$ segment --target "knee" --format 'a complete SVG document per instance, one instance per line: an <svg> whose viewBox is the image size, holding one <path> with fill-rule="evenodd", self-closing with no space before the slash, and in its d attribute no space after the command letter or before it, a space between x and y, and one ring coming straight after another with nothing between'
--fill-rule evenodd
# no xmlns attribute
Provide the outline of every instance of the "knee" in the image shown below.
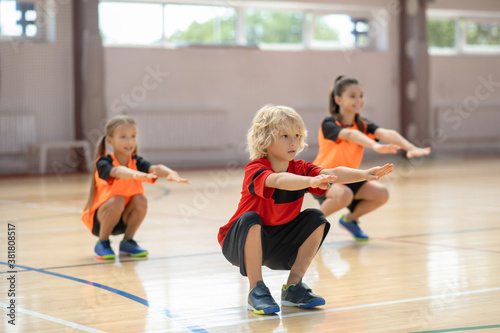
<svg viewBox="0 0 500 333"><path fill-rule="evenodd" d="M340 193L336 193L336 195L335 197L331 197L337 200L341 206L346 207L349 205L350 205L354 198L354 194L353 193L348 187L344 186L343 185L343 189Z"/></svg>
<svg viewBox="0 0 500 333"><path fill-rule="evenodd" d="M261 232L262 226L259 224L255 224L253 225L248 229L248 233L251 234L253 233L258 234L256 233L260 234Z"/></svg>
<svg viewBox="0 0 500 333"><path fill-rule="evenodd" d="M325 217L324 213L319 209L315 208L310 208L304 211L305 213L306 211L309 216L307 217L313 219L323 218Z"/></svg>
<svg viewBox="0 0 500 333"><path fill-rule="evenodd" d="M388 201L389 197L389 193L386 187L380 189L378 194L376 198L377 198L377 200L381 205L386 203Z"/></svg>
<svg viewBox="0 0 500 333"><path fill-rule="evenodd" d="M131 205L134 210L147 211L147 197L146 199L145 195L139 194L132 197L129 203L129 205Z"/></svg>
<svg viewBox="0 0 500 333"><path fill-rule="evenodd" d="M248 226L249 226L249 230L260 230L262 227L262 220L259 214L255 212L248 212L246 213L245 213L240 217L240 221L241 225Z"/></svg>
<svg viewBox="0 0 500 333"><path fill-rule="evenodd" d="M112 196L107 202L108 209L112 210L114 212L121 213L124 211L125 205L125 201L124 197L120 196Z"/></svg>
<svg viewBox="0 0 500 333"><path fill-rule="evenodd" d="M349 206L354 198L354 194L352 192L347 186L339 185L333 185L335 186L339 186L334 190L336 191L332 191L333 187L327 192L326 196L328 199L332 199L336 201L339 206L345 207Z"/></svg>

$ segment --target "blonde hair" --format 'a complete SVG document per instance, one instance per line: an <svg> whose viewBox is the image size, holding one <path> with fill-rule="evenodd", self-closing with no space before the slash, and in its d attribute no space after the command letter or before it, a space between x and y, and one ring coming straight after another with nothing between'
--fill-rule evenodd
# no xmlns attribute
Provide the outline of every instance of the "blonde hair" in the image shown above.
<svg viewBox="0 0 500 333"><path fill-rule="evenodd" d="M105 127L105 132L99 139L96 144L95 153L95 161L101 156L106 154L106 137L112 137L116 129L121 125L127 124L131 124L137 126L135 120L129 116L125 115L118 115L108 120ZM91 182L90 193L88 200L85 206L85 209L89 208L89 214L90 212L90 208L93 202L95 195L95 175L96 167L94 163L94 168L92 174ZM136 147L132 154L138 154L138 148Z"/></svg>
<svg viewBox="0 0 500 333"><path fill-rule="evenodd" d="M247 134L247 142L251 160L261 158L267 156L267 148L271 145L273 141L278 139L280 130L284 128L290 128L296 130L300 136L298 152L301 152L307 145L305 141L307 134L306 127L300 115L292 108L285 106L266 105L257 112L253 120L253 123Z"/></svg>

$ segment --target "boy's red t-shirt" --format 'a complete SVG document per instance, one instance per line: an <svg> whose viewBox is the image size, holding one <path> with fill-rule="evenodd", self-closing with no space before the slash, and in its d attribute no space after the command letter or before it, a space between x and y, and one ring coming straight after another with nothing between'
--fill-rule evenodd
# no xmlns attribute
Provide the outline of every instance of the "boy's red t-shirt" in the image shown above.
<svg viewBox="0 0 500 333"><path fill-rule="evenodd" d="M221 227L218 234L218 240L221 246L226 235L232 224L242 215L247 212L255 212L259 214L264 225L280 225L292 221L299 213L302 205L304 194L307 192L320 195L324 195L327 191L315 188L307 188L295 191L290 191L267 187L265 187L265 181L270 174L275 173L271 166L271 163L265 158L260 158L253 161L246 165L240 201L236 212L227 224ZM287 172L298 175L314 177L323 169L311 163L300 160L291 160Z"/></svg>

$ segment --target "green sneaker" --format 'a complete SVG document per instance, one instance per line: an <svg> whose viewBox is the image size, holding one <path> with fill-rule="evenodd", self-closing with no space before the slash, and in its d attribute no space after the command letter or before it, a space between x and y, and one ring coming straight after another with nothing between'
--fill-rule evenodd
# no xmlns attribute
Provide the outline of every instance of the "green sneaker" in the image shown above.
<svg viewBox="0 0 500 333"><path fill-rule="evenodd" d="M148 251L138 246L137 242L132 239L128 239L130 240L122 240L120 243L120 254L123 255L129 255L132 257L143 257L148 255L149 253Z"/></svg>
<svg viewBox="0 0 500 333"><path fill-rule="evenodd" d="M369 241L369 236L361 230L356 220L348 221L344 220L344 215L342 215L339 220L339 224L349 231L351 233L355 240L363 242L364 241Z"/></svg>
<svg viewBox="0 0 500 333"><path fill-rule="evenodd" d="M104 240L98 240L96 243L94 251L95 255L97 259L106 260L112 260L116 258L115 254L110 245L110 241L108 240L102 241Z"/></svg>

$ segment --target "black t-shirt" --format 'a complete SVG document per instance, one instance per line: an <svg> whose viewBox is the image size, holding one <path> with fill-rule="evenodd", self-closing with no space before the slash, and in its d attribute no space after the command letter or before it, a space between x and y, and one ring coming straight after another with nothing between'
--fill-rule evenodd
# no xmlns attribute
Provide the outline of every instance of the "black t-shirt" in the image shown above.
<svg viewBox="0 0 500 333"><path fill-rule="evenodd" d="M113 165L113 158L109 155L102 155L96 163L96 167L99 177L104 180L108 181L110 177L110 173L112 169L116 165ZM132 157L136 162L137 170L145 173L149 173L149 169L152 164L138 155L133 155Z"/></svg>

